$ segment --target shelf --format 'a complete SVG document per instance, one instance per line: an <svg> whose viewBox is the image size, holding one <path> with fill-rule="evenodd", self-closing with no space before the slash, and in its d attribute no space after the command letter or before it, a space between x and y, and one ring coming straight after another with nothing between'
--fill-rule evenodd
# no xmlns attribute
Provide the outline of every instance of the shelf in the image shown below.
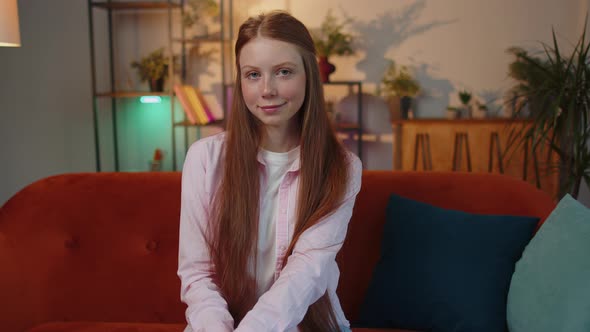
<svg viewBox="0 0 590 332"><path fill-rule="evenodd" d="M174 42L185 43L200 43L207 42L216 43L225 42L229 42L229 39L222 39L220 33L215 33L215 34L199 37L187 38L181 39L183 38L174 38L173 40Z"/></svg>
<svg viewBox="0 0 590 332"><path fill-rule="evenodd" d="M180 4L176 3L170 3L166 1L144 1L136 2L122 1L117 2L92 2L92 6L105 9L121 10L132 9L161 9L176 8L180 8Z"/></svg>
<svg viewBox="0 0 590 332"><path fill-rule="evenodd" d="M223 127L225 125L225 121L223 119L221 120L216 120L212 122L208 123L204 125L200 124L193 124L188 121L177 122L175 123L174 124L175 127L200 127L215 126L219 126Z"/></svg>
<svg viewBox="0 0 590 332"><path fill-rule="evenodd" d="M138 91L118 91L116 92L108 92L98 93L94 96L96 97L100 97L121 98L132 98L146 96L170 96L170 92L160 92Z"/></svg>
<svg viewBox="0 0 590 332"><path fill-rule="evenodd" d="M336 123L335 124L335 129L338 131L356 131L360 129L359 125L356 123L342 123L338 122Z"/></svg>
<svg viewBox="0 0 590 332"><path fill-rule="evenodd" d="M361 83L361 81L330 81L328 82L324 82L321 84L328 85L360 85Z"/></svg>

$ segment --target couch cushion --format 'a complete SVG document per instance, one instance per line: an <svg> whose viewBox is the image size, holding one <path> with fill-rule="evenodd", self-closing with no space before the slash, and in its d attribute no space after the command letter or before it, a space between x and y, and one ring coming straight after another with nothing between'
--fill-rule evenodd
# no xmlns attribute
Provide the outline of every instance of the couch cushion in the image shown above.
<svg viewBox="0 0 590 332"><path fill-rule="evenodd" d="M29 332L108 332L182 332L187 324L173 324L151 323L117 323L95 322L51 322L38 325L26 331Z"/></svg>
<svg viewBox="0 0 590 332"><path fill-rule="evenodd" d="M39 325L27 331L28 332L182 332L187 324L167 324L145 323L109 323L87 322L53 322ZM352 332L415 332L410 330L388 329L354 328L353 328Z"/></svg>
<svg viewBox="0 0 590 332"><path fill-rule="evenodd" d="M551 214L524 251L521 259L517 262L510 287L507 305L507 316L511 332L581 331L590 331L590 210L567 194Z"/></svg>
<svg viewBox="0 0 590 332"><path fill-rule="evenodd" d="M419 332L417 331L401 329L384 329L364 328L352 328L352 332Z"/></svg>
<svg viewBox="0 0 590 332"><path fill-rule="evenodd" d="M374 272L360 315L358 326L398 328L440 331L504 331L506 327L506 298L515 262L520 258L522 251L530 239L538 221L536 217L481 215L445 209L392 194L387 207L382 246L382 256Z"/></svg>
<svg viewBox="0 0 590 332"><path fill-rule="evenodd" d="M345 316L354 324L358 321L359 313L376 265L380 257L380 247L386 216L386 209L389 198L392 193L441 207L480 214L513 215L535 216L544 219L554 208L556 204L549 195L526 182L510 177L496 174L456 172L399 172L370 170L363 173L362 187L357 197L346 239L337 257L341 273L337 291Z"/></svg>

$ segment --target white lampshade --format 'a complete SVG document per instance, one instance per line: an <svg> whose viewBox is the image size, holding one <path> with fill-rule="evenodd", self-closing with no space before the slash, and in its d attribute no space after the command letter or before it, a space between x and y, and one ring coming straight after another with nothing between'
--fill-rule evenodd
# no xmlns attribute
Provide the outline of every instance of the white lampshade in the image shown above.
<svg viewBox="0 0 590 332"><path fill-rule="evenodd" d="M20 38L19 25L18 13L17 6L17 0L0 0L0 47L17 47L21 46Z"/></svg>

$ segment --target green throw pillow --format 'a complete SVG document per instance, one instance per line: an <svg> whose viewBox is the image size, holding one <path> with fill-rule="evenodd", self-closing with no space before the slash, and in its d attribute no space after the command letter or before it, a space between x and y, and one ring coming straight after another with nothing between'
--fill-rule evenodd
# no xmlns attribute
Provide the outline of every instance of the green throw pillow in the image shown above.
<svg viewBox="0 0 590 332"><path fill-rule="evenodd" d="M590 210L567 194L560 202L525 249L521 259L517 262L510 286L507 307L508 324L511 332L554 332L558 331L569 332L590 332Z"/></svg>

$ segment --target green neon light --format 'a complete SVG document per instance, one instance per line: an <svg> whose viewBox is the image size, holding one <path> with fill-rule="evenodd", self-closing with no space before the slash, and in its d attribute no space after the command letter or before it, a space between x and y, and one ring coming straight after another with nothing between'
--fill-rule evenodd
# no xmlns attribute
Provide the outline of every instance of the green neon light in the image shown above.
<svg viewBox="0 0 590 332"><path fill-rule="evenodd" d="M146 104L151 104L160 103L162 102L162 98L158 96L143 96L141 97L140 98L140 102Z"/></svg>

